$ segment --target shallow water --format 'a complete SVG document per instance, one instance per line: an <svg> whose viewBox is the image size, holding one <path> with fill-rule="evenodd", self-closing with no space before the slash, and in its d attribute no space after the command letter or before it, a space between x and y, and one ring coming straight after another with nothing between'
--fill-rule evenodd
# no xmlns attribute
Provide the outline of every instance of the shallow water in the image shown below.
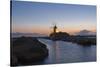
<svg viewBox="0 0 100 67"><path fill-rule="evenodd" d="M61 41L55 41L44 39L38 39L39 41L47 45L47 47L49 50L49 55L43 62L42 60L42 64L47 64L62 63L68 63L79 62L83 62L96 61L96 45L86 46L82 46L74 43Z"/></svg>

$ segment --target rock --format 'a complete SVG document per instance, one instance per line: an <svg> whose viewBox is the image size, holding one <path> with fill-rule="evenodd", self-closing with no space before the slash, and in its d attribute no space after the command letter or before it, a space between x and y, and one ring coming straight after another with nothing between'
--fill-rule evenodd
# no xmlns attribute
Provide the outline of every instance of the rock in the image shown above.
<svg viewBox="0 0 100 67"><path fill-rule="evenodd" d="M70 35L68 33L64 32L58 32L56 33L52 33L50 34L50 38L53 40L66 40L68 36L69 38Z"/></svg>
<svg viewBox="0 0 100 67"><path fill-rule="evenodd" d="M11 65L13 66L16 66L18 64L18 60L16 56L12 55L11 58L11 63L12 61Z"/></svg>
<svg viewBox="0 0 100 67"><path fill-rule="evenodd" d="M28 37L19 37L21 38L17 38L17 39L13 41L12 39L11 48L11 55L15 54L14 55L14 57L12 57L11 65L12 64L13 65L14 63L14 66L16 62L14 61L16 61L15 57L15 55L17 59L17 63L22 65L31 64L35 62L37 62L44 59L48 56L48 50L46 46L47 45L45 45L37 40L36 38Z"/></svg>

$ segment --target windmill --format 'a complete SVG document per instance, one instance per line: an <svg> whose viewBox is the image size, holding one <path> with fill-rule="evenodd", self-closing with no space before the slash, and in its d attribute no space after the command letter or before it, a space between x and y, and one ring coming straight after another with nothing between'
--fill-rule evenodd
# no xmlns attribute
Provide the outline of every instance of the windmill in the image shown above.
<svg viewBox="0 0 100 67"><path fill-rule="evenodd" d="M57 31L57 25L54 21L51 28L50 26L51 30L52 28L52 33L56 33Z"/></svg>

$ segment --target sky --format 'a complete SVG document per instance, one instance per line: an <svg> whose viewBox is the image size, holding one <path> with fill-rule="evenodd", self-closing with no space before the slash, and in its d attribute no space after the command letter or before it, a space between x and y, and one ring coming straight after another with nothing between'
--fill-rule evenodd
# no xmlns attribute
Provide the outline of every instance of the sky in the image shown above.
<svg viewBox="0 0 100 67"><path fill-rule="evenodd" d="M51 33L53 28L52 28L55 23L57 26L57 31L59 31L66 32L71 34L85 29L88 30L95 32L96 32L96 6L90 5L82 5L66 4L61 4L47 3L37 2L33 2L17 1L12 1L12 16L11 14L12 20L12 32L16 32L33 33L49 34Z"/></svg>

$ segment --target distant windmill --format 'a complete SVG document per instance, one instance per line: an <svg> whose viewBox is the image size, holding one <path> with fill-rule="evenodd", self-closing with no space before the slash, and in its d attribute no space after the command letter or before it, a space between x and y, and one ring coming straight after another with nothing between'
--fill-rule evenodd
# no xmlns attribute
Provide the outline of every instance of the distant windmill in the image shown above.
<svg viewBox="0 0 100 67"><path fill-rule="evenodd" d="M51 27L52 29L52 33L56 33L57 31L57 27L56 23L53 23L53 26Z"/></svg>

